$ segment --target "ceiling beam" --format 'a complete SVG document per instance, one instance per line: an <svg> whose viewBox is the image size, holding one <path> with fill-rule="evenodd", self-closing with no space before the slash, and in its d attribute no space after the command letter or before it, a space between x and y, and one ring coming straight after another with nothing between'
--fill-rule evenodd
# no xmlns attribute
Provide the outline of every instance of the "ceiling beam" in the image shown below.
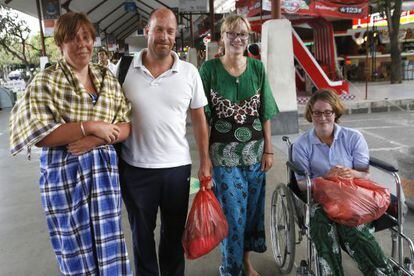
<svg viewBox="0 0 414 276"><path fill-rule="evenodd" d="M112 25L118 21L128 13L130 12L128 11L126 12L119 17L114 21L109 24L103 31L106 32ZM137 12L134 15L134 16L131 17L125 21L119 26L114 30L110 31L110 33L112 33L118 29L120 28L118 27L120 27L131 19L136 15L141 16L143 16ZM136 8L139 10L143 12L144 13L148 14L149 17L149 13L145 11L140 9L141 8Z"/></svg>
<svg viewBox="0 0 414 276"><path fill-rule="evenodd" d="M117 35L115 33L117 30L112 31L111 34L115 35L113 36L118 36L119 34L123 34L122 33L133 25L140 20L140 18L136 18L136 20L135 20L120 31L119 31Z"/></svg>
<svg viewBox="0 0 414 276"><path fill-rule="evenodd" d="M61 3L61 7L65 9L67 12L71 11L70 7L68 6L71 4L72 0L68 0L62 4Z"/></svg>
<svg viewBox="0 0 414 276"><path fill-rule="evenodd" d="M108 13L102 18L97 21L96 24L100 24L100 22L101 22L105 19L111 15L117 10L125 4L123 3L121 3L121 4L117 6L114 10L112 10Z"/></svg>
<svg viewBox="0 0 414 276"><path fill-rule="evenodd" d="M122 36L121 35L120 40L123 40L133 33L135 30L134 29L130 29L132 30L127 32ZM143 22L145 24L148 22Z"/></svg>
<svg viewBox="0 0 414 276"><path fill-rule="evenodd" d="M151 10L150 14L155 8L151 6L143 1L142 1L138 2L138 3L143 5Z"/></svg>
<svg viewBox="0 0 414 276"><path fill-rule="evenodd" d="M130 22L131 22L131 20L135 18L135 19L139 19L140 17L136 15L138 14L134 14L134 15L130 17L122 23L119 25L113 30L112 30L108 32L112 34L121 28L123 27Z"/></svg>
<svg viewBox="0 0 414 276"><path fill-rule="evenodd" d="M133 17L135 16L131 17L126 21L120 25L114 30L113 30L108 34L110 34L114 35L114 31L115 32L120 28L124 26L129 22L131 22L131 19L135 18ZM105 35L104 39L102 40L106 39L107 35L106 31L104 31ZM139 17L136 17L136 21L135 19L134 23L140 19ZM132 25L128 25L128 27L127 28L131 26ZM124 28L122 31L123 31L126 29Z"/></svg>
<svg viewBox="0 0 414 276"><path fill-rule="evenodd" d="M123 18L123 17L129 13L128 11L126 12L119 17L114 20L109 24L108 25L103 31L106 32L107 29L111 27L114 23L119 22L119 20Z"/></svg>
<svg viewBox="0 0 414 276"><path fill-rule="evenodd" d="M109 0L104 0L102 1L94 7L87 12L86 14L88 15L98 8L103 4Z"/></svg>
<svg viewBox="0 0 414 276"><path fill-rule="evenodd" d="M172 10L172 8L161 1L157 0L152 0L167 8L171 10ZM189 18L185 16L183 16L188 22L189 20ZM142 0L141 3L143 2Z"/></svg>
<svg viewBox="0 0 414 276"><path fill-rule="evenodd" d="M118 39L119 36L121 38L129 36L132 33L136 30L138 29L138 25L137 23L139 22L136 22L127 29L118 35L114 36Z"/></svg>
<svg viewBox="0 0 414 276"><path fill-rule="evenodd" d="M172 8L161 1L157 0L152 0L154 1L169 9L173 9Z"/></svg>
<svg viewBox="0 0 414 276"><path fill-rule="evenodd" d="M137 7L137 8L140 12L145 13L148 17L149 19L150 14L151 13L144 10L141 8Z"/></svg>
<svg viewBox="0 0 414 276"><path fill-rule="evenodd" d="M135 15L139 15L137 17L137 19L143 18L147 20L146 21L147 23L149 19L150 18L145 16L138 13L135 14L126 20L120 25L109 33L113 34L115 32L125 24L125 23L134 18ZM105 28L104 32L106 32L106 30L111 26L107 26L109 27ZM141 11L143 12L148 14L149 17L149 13L145 11ZM136 19L135 23L137 21Z"/></svg>

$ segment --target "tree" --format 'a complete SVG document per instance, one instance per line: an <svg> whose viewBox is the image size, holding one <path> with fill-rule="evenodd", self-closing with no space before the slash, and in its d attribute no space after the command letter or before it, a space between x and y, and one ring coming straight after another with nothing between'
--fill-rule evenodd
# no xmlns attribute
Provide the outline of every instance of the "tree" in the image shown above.
<svg viewBox="0 0 414 276"><path fill-rule="evenodd" d="M29 69L30 65L39 66L40 58L42 54L40 50L41 44L40 32L34 35L30 35L30 28L24 20L18 19L18 15L10 9L0 4L0 77L1 77L13 68L22 66L26 67L26 74L28 79L33 72ZM45 46L48 50L48 56L51 62L56 62L60 56L60 52L58 48L54 43L53 38L47 37L45 40Z"/></svg>
<svg viewBox="0 0 414 276"><path fill-rule="evenodd" d="M402 0L376 0L372 1L377 5L378 10L387 21L388 29L390 40L391 62L391 71L390 73L391 83L401 83L402 78L401 65L401 52L399 40L400 21L402 6Z"/></svg>
<svg viewBox="0 0 414 276"><path fill-rule="evenodd" d="M44 37L45 41L45 47L47 50L47 55L49 59L50 62L54 62L58 61L61 56L59 48L56 45L53 37ZM39 32L30 38L30 42L33 46L34 45L40 49L41 45L41 41L40 32ZM34 62L31 60L32 63L38 64L39 63L39 59L41 55L41 51L39 50L37 51L31 51L35 54L35 58L36 60Z"/></svg>
<svg viewBox="0 0 414 276"><path fill-rule="evenodd" d="M11 54L5 51L2 51L1 46L0 48L0 71L3 66L5 66L10 65L18 62L17 61L17 60L12 57Z"/></svg>
<svg viewBox="0 0 414 276"><path fill-rule="evenodd" d="M39 51L39 49L30 43L30 36L29 38L30 30L26 22L26 21L19 19L16 13L14 13L8 8L0 4L0 46L2 50L22 63L23 63L27 68L31 62L31 50Z"/></svg>

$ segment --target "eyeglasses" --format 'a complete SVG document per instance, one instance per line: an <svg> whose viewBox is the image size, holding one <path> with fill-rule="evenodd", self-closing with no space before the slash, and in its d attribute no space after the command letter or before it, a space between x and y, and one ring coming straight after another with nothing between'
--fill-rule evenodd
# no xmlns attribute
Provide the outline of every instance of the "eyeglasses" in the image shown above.
<svg viewBox="0 0 414 276"><path fill-rule="evenodd" d="M326 110L324 111L312 111L312 115L316 117L321 117L323 115L326 117L331 117L334 113L334 111L332 110Z"/></svg>
<svg viewBox="0 0 414 276"><path fill-rule="evenodd" d="M235 40L238 37L240 37L241 40L247 40L249 36L249 34L247 33L242 33L230 32L226 32L227 37L231 40Z"/></svg>

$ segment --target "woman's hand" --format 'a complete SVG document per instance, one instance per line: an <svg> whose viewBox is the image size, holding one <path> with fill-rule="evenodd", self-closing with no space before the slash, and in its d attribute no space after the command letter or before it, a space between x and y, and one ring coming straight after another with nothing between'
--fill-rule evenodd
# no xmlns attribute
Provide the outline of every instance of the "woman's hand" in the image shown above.
<svg viewBox="0 0 414 276"><path fill-rule="evenodd" d="M346 178L351 178L355 177L354 174L354 170L350 168L338 165L333 167L332 167L324 177L336 177L334 176Z"/></svg>
<svg viewBox="0 0 414 276"><path fill-rule="evenodd" d="M104 144L103 140L94 136L87 136L67 145L67 149L71 154L76 155L80 155L85 153L100 145Z"/></svg>
<svg viewBox="0 0 414 276"><path fill-rule="evenodd" d="M273 154L271 154L263 153L261 164L261 171L266 172L272 167L273 163Z"/></svg>
<svg viewBox="0 0 414 276"><path fill-rule="evenodd" d="M104 122L100 121L89 121L84 123L85 131L87 136L90 135L94 135L104 140L109 144L114 142L118 139L120 130L118 126L117 125Z"/></svg>
<svg viewBox="0 0 414 276"><path fill-rule="evenodd" d="M352 169L351 168L343 167L339 169L339 171L338 176L340 177L347 178L351 178L355 177Z"/></svg>
<svg viewBox="0 0 414 276"><path fill-rule="evenodd" d="M272 167L273 161L273 157L274 153L272 144L271 131L271 127L270 120L265 120L267 121L262 122L263 131L264 139L264 151L262 156L261 165L261 171L266 172Z"/></svg>
<svg viewBox="0 0 414 276"><path fill-rule="evenodd" d="M370 175L368 169L364 170L363 169L359 170L353 169L346 167L338 165L333 167L332 167L328 173L323 176L324 177L334 177L334 176L346 178L354 178L369 179Z"/></svg>

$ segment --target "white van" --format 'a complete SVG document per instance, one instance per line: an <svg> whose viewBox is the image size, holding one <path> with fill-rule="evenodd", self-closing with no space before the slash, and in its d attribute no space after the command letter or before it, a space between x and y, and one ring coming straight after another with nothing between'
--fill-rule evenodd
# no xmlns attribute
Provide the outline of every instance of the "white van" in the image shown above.
<svg viewBox="0 0 414 276"><path fill-rule="evenodd" d="M21 79L21 72L17 70L13 70L15 71L11 71L8 75L8 78L11 80L16 80Z"/></svg>

